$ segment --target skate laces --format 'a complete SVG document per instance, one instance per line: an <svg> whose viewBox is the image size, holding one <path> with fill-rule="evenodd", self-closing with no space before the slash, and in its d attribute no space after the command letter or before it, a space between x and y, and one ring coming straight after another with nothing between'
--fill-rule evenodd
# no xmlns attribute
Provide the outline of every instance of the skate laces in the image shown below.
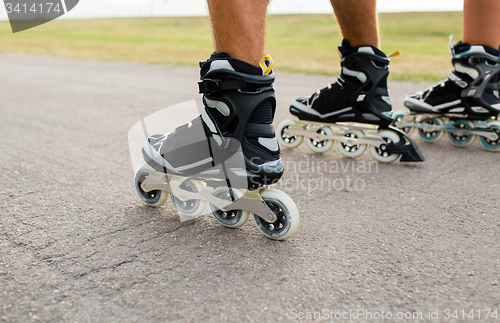
<svg viewBox="0 0 500 323"><path fill-rule="evenodd" d="M449 97L450 93L455 93L451 96L455 96L457 89L457 88L461 87L456 80L450 78L453 73L452 71L447 79L442 80L422 91L414 93L413 98L426 102L429 100L440 100L439 98Z"/></svg>
<svg viewBox="0 0 500 323"><path fill-rule="evenodd" d="M260 60L259 65L261 67L263 75L266 76L268 76L271 72L272 74L273 64L273 60L271 56L270 55L266 55Z"/></svg>
<svg viewBox="0 0 500 323"><path fill-rule="evenodd" d="M468 85L469 84L465 81L455 73L453 71L449 73L448 79L452 82L453 82L462 88L466 88Z"/></svg>

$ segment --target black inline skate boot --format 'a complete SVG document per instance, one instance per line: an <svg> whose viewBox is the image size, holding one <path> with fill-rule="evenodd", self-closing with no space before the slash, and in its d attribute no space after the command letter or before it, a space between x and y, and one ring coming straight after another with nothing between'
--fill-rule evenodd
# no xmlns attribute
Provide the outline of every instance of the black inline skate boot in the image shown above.
<svg viewBox="0 0 500 323"><path fill-rule="evenodd" d="M410 134L417 128L421 138L428 142L434 142L441 139L446 131L452 144L459 147L465 147L473 143L474 139L479 136L481 142L487 150L500 151L500 144L499 131L500 123L496 120L500 110L500 50L491 47L478 45L473 46L460 42L452 48L452 61L454 68L447 78L423 91L405 96L405 106L411 110L411 115L402 114L397 116L395 125Z"/></svg>
<svg viewBox="0 0 500 323"><path fill-rule="evenodd" d="M455 69L449 74L448 78L423 91L405 96L405 105L414 113L426 113L443 115L447 114L458 115L470 120L485 119L496 116L500 113L499 76L500 68L500 50L487 46L472 46L461 42L454 46L452 62Z"/></svg>
<svg viewBox="0 0 500 323"><path fill-rule="evenodd" d="M169 134L149 136L142 151L146 164L136 172L136 191L148 205L156 207L165 203L169 192L177 209L184 216L195 217L202 213L208 203L215 218L224 226L234 228L242 226L253 213L254 221L261 232L271 239L283 240L294 234L298 227L299 215L295 204L287 194L266 186L275 183L283 176L283 165L280 155L280 149L272 126L276 105L273 84L275 78L270 57L265 55L258 67L231 57L225 53L213 53L208 61L200 62L201 78L199 89L203 96L204 108L202 114L187 124L178 127Z"/></svg>
<svg viewBox="0 0 500 323"><path fill-rule="evenodd" d="M145 158L151 159L151 164L156 165L155 169L177 175L190 176L217 165L233 156L240 148L243 153L246 168L237 171L241 173L246 171L250 184L258 186L271 184L277 182L283 174L283 168L279 147L272 124L274 118L276 103L273 86L274 74L270 66L263 64L268 70L264 72L262 67L257 67L232 57L225 53L212 54L211 59L200 63L202 80L199 84L200 92L204 94L203 101L205 108L200 116L185 125L178 127L172 134L150 136L143 151Z"/></svg>
<svg viewBox="0 0 500 323"><path fill-rule="evenodd" d="M299 146L305 136L307 139L306 143L313 151L321 153L325 152L333 146L335 140L340 151L344 156L354 158L359 156L370 146L371 153L378 161L390 163L396 160L402 155L401 161L423 161L424 159L414 142L402 132L390 126L393 121L393 113L387 83L387 79L389 72L389 58L380 50L372 46L351 47L349 41L344 39L339 49L342 57L341 62L342 69L340 75L335 82L307 97L298 98L291 103L290 113L302 121L285 120L278 128L280 142L284 147L293 148Z"/></svg>
<svg viewBox="0 0 500 323"><path fill-rule="evenodd" d="M393 120L392 108L387 83L387 77L389 73L389 60L383 52L373 46L351 47L349 42L344 39L339 50L342 56L341 64L342 68L341 73L335 82L307 97L298 98L291 103L290 112L301 120L316 121L327 123L346 122L354 122L384 126L390 125Z"/></svg>

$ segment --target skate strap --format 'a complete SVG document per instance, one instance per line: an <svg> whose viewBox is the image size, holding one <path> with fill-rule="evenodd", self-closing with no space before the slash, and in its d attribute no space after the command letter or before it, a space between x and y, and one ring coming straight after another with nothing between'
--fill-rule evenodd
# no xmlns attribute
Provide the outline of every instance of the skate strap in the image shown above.
<svg viewBox="0 0 500 323"><path fill-rule="evenodd" d="M244 79L230 80L219 80L205 79L197 83L199 84L199 93L209 95L217 94L221 91L241 89L246 87L246 82Z"/></svg>
<svg viewBox="0 0 500 323"><path fill-rule="evenodd" d="M246 132L248 133L259 134L274 134L274 130L272 124L257 123L253 123L251 122L247 124Z"/></svg>
<svg viewBox="0 0 500 323"><path fill-rule="evenodd" d="M267 76L272 72L273 66L273 61L271 56L269 55L265 55L261 60L259 63L260 66L262 70L263 76Z"/></svg>
<svg viewBox="0 0 500 323"><path fill-rule="evenodd" d="M462 56L460 57L454 57L452 58L452 62L453 64L458 63L468 66L473 66L480 63L490 62L492 61L485 57L469 56Z"/></svg>

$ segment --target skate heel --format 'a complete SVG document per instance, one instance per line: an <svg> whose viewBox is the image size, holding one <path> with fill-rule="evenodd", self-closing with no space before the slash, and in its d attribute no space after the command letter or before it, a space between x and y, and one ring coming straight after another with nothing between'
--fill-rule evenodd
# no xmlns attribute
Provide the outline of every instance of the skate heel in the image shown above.
<svg viewBox="0 0 500 323"><path fill-rule="evenodd" d="M413 140L406 133L395 127L390 126L387 128L397 133L398 133L400 140L396 143L387 146L387 154L401 154L400 162L421 162L425 161L425 158Z"/></svg>
<svg viewBox="0 0 500 323"><path fill-rule="evenodd" d="M251 175L248 182L254 185L268 185L276 182L283 176L283 170L279 147L272 124L274 118L276 103L273 86L275 76L269 68L264 71L264 75L254 75L243 73L227 68L216 68L204 73L199 85L200 93L204 94L205 109L202 118L215 139L229 137L240 143L244 158L246 168ZM220 145L211 146L213 151L219 150ZM262 62L269 60L269 64L264 66L272 66L272 61L269 57ZM224 66L222 62L214 65ZM202 70L208 68L203 65Z"/></svg>

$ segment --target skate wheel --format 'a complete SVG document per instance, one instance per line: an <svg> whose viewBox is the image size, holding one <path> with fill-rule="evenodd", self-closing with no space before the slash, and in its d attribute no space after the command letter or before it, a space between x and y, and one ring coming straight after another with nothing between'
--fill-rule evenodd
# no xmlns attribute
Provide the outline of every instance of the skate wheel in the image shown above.
<svg viewBox="0 0 500 323"><path fill-rule="evenodd" d="M197 199L193 199L184 201L176 197L172 193L171 198L173 203L177 210L184 215L191 217L196 217L202 214L205 209L207 205L207 202L202 200ZM204 188L204 184L199 181L187 179L180 185L180 189L190 192L196 193L202 191Z"/></svg>
<svg viewBox="0 0 500 323"><path fill-rule="evenodd" d="M169 196L169 192L158 190L154 190L147 192L142 189L141 185L144 181L154 170L153 168L146 164L138 169L135 175L135 188L137 193L142 200L148 205L152 207L159 207L163 205L167 200Z"/></svg>
<svg viewBox="0 0 500 323"><path fill-rule="evenodd" d="M378 147L374 146L370 146L370 151L373 157L378 161L384 163L391 163L397 160L400 156L400 154L389 154L386 150L386 145L382 144L382 145ZM393 143L398 143L400 139L399 135L393 131L385 130L379 133L379 136L383 138L388 144Z"/></svg>
<svg viewBox="0 0 500 323"><path fill-rule="evenodd" d="M464 130L468 130L472 129L475 125L471 122L466 120L460 120L453 123L453 128L458 129L455 131L448 131L448 137L452 145L459 147L466 147L472 144L477 136L470 134L464 133Z"/></svg>
<svg viewBox="0 0 500 323"><path fill-rule="evenodd" d="M240 227L245 224L248 220L250 216L250 212L242 210L236 210L226 211L220 210L214 205L210 204L211 211L216 220L224 226L231 228L236 228ZM231 201L235 201L243 196L243 194L240 190L236 189L231 189L228 187L219 187L211 194L220 199ZM234 196L234 200L231 195L231 192Z"/></svg>
<svg viewBox="0 0 500 323"><path fill-rule="evenodd" d="M290 119L284 119L279 125L277 130L279 143L284 147L292 149L297 147L301 144L303 140L303 136L291 136L287 135L288 128L289 129L296 124L296 122Z"/></svg>
<svg viewBox="0 0 500 323"><path fill-rule="evenodd" d="M367 144L354 144L350 143L348 139L344 141L337 140L337 146L341 154L349 158L355 158L360 156L365 152L367 148ZM356 130L349 130L342 135L347 138L362 138L364 135L362 131Z"/></svg>
<svg viewBox="0 0 500 323"><path fill-rule="evenodd" d="M493 152L500 152L500 121L490 121L492 122L488 122L488 124L489 128L493 130L498 136L498 140L491 140L485 137L481 136L480 135L479 139L483 147L487 150Z"/></svg>
<svg viewBox="0 0 500 323"><path fill-rule="evenodd" d="M407 117L407 114L401 113L400 113L396 115L393 122L393 125L398 128L404 132L409 136L411 136L415 131L415 127L408 126L406 127L401 127L397 124L399 123L405 120L402 120Z"/></svg>
<svg viewBox="0 0 500 323"><path fill-rule="evenodd" d="M420 128L418 130L420 137L424 140L428 142L435 142L439 140L443 137L444 133L444 131L440 130L432 130L434 129L427 130ZM441 119L437 118L424 118L420 123L424 125L438 126L442 126L443 125L443 121Z"/></svg>
<svg viewBox="0 0 500 323"><path fill-rule="evenodd" d="M320 140L311 138L307 138L306 144L313 152L320 153L324 153L328 151L332 148L334 144L334 140ZM320 128L316 131L316 133L330 136L333 135L333 130L329 127L325 126Z"/></svg>
<svg viewBox="0 0 500 323"><path fill-rule="evenodd" d="M258 229L266 236L271 239L278 240L284 240L292 236L297 230L299 223L299 212L294 202L288 195L281 191L273 189L263 191L260 195L262 199L274 213L277 217L277 221L273 223L268 223L258 216L254 214L254 221Z"/></svg>

